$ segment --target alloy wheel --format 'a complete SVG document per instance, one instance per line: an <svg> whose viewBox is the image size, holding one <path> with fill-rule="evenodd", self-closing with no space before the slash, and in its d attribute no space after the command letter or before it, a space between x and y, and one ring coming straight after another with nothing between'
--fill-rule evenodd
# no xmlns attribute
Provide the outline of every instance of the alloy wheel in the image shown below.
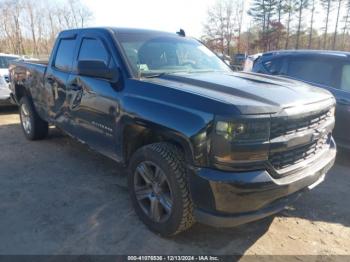
<svg viewBox="0 0 350 262"><path fill-rule="evenodd" d="M30 134L32 128L30 112L26 104L22 104L20 109L21 119L22 124L24 131L28 134Z"/></svg>
<svg viewBox="0 0 350 262"><path fill-rule="evenodd" d="M165 174L161 168L156 164L150 161L144 161L139 164L136 169L134 173L134 190L137 201L139 205L145 214L154 222L160 223L166 221L169 217L172 211L173 203L173 198L169 182Z"/></svg>

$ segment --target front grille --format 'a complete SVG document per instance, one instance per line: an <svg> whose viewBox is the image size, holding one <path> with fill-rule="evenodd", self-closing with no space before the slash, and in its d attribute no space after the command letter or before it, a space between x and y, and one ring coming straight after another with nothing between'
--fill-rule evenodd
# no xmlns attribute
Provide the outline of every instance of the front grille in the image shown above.
<svg viewBox="0 0 350 262"><path fill-rule="evenodd" d="M293 134L299 132L310 129L317 129L320 125L328 120L332 117L332 109L325 111L309 116L296 119L282 119L284 120L278 119L272 120L271 127L271 138L275 138L281 136Z"/></svg>
<svg viewBox="0 0 350 262"><path fill-rule="evenodd" d="M328 147L330 142L331 135L328 134L310 144L291 149L286 151L280 152L270 153L269 159L271 164L276 170L280 170L297 164L301 162L311 158L319 153Z"/></svg>

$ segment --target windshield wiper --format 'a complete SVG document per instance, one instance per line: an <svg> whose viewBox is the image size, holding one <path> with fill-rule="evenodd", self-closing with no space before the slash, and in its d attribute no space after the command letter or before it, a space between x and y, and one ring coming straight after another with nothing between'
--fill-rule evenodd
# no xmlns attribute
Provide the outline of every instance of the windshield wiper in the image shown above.
<svg viewBox="0 0 350 262"><path fill-rule="evenodd" d="M170 74L171 73L167 73L164 72L160 73L147 75L143 75L142 77L147 78L155 78L162 77L162 76Z"/></svg>

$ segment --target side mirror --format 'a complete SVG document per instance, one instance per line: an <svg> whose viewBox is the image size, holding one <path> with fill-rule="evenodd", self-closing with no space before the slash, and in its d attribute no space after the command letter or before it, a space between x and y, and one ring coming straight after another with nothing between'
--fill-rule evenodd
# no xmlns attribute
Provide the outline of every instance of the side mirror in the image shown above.
<svg viewBox="0 0 350 262"><path fill-rule="evenodd" d="M93 77L105 79L109 80L113 80L113 82L118 82L119 78L119 74L118 70L114 70L107 67L104 62L95 60L87 60L83 61L79 61L78 63L77 70L79 75Z"/></svg>

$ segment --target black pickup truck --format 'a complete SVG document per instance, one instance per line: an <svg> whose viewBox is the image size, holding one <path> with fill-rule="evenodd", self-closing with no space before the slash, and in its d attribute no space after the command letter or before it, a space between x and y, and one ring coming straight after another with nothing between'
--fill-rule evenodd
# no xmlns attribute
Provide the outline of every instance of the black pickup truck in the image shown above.
<svg viewBox="0 0 350 262"><path fill-rule="evenodd" d="M214 226L227 227L249 222L278 212L304 192L322 182L335 160L336 148L333 137L335 99L329 92L297 81L251 73L234 73L214 54L199 42L181 34L133 29L101 28L91 28L64 31L60 33L48 62L13 62L10 67L12 97L19 104L21 122L25 136L31 140L42 139L48 135L48 125L54 125L103 154L128 167L128 185L132 201L138 216L150 229L162 235L173 235L189 228L196 221Z"/></svg>

